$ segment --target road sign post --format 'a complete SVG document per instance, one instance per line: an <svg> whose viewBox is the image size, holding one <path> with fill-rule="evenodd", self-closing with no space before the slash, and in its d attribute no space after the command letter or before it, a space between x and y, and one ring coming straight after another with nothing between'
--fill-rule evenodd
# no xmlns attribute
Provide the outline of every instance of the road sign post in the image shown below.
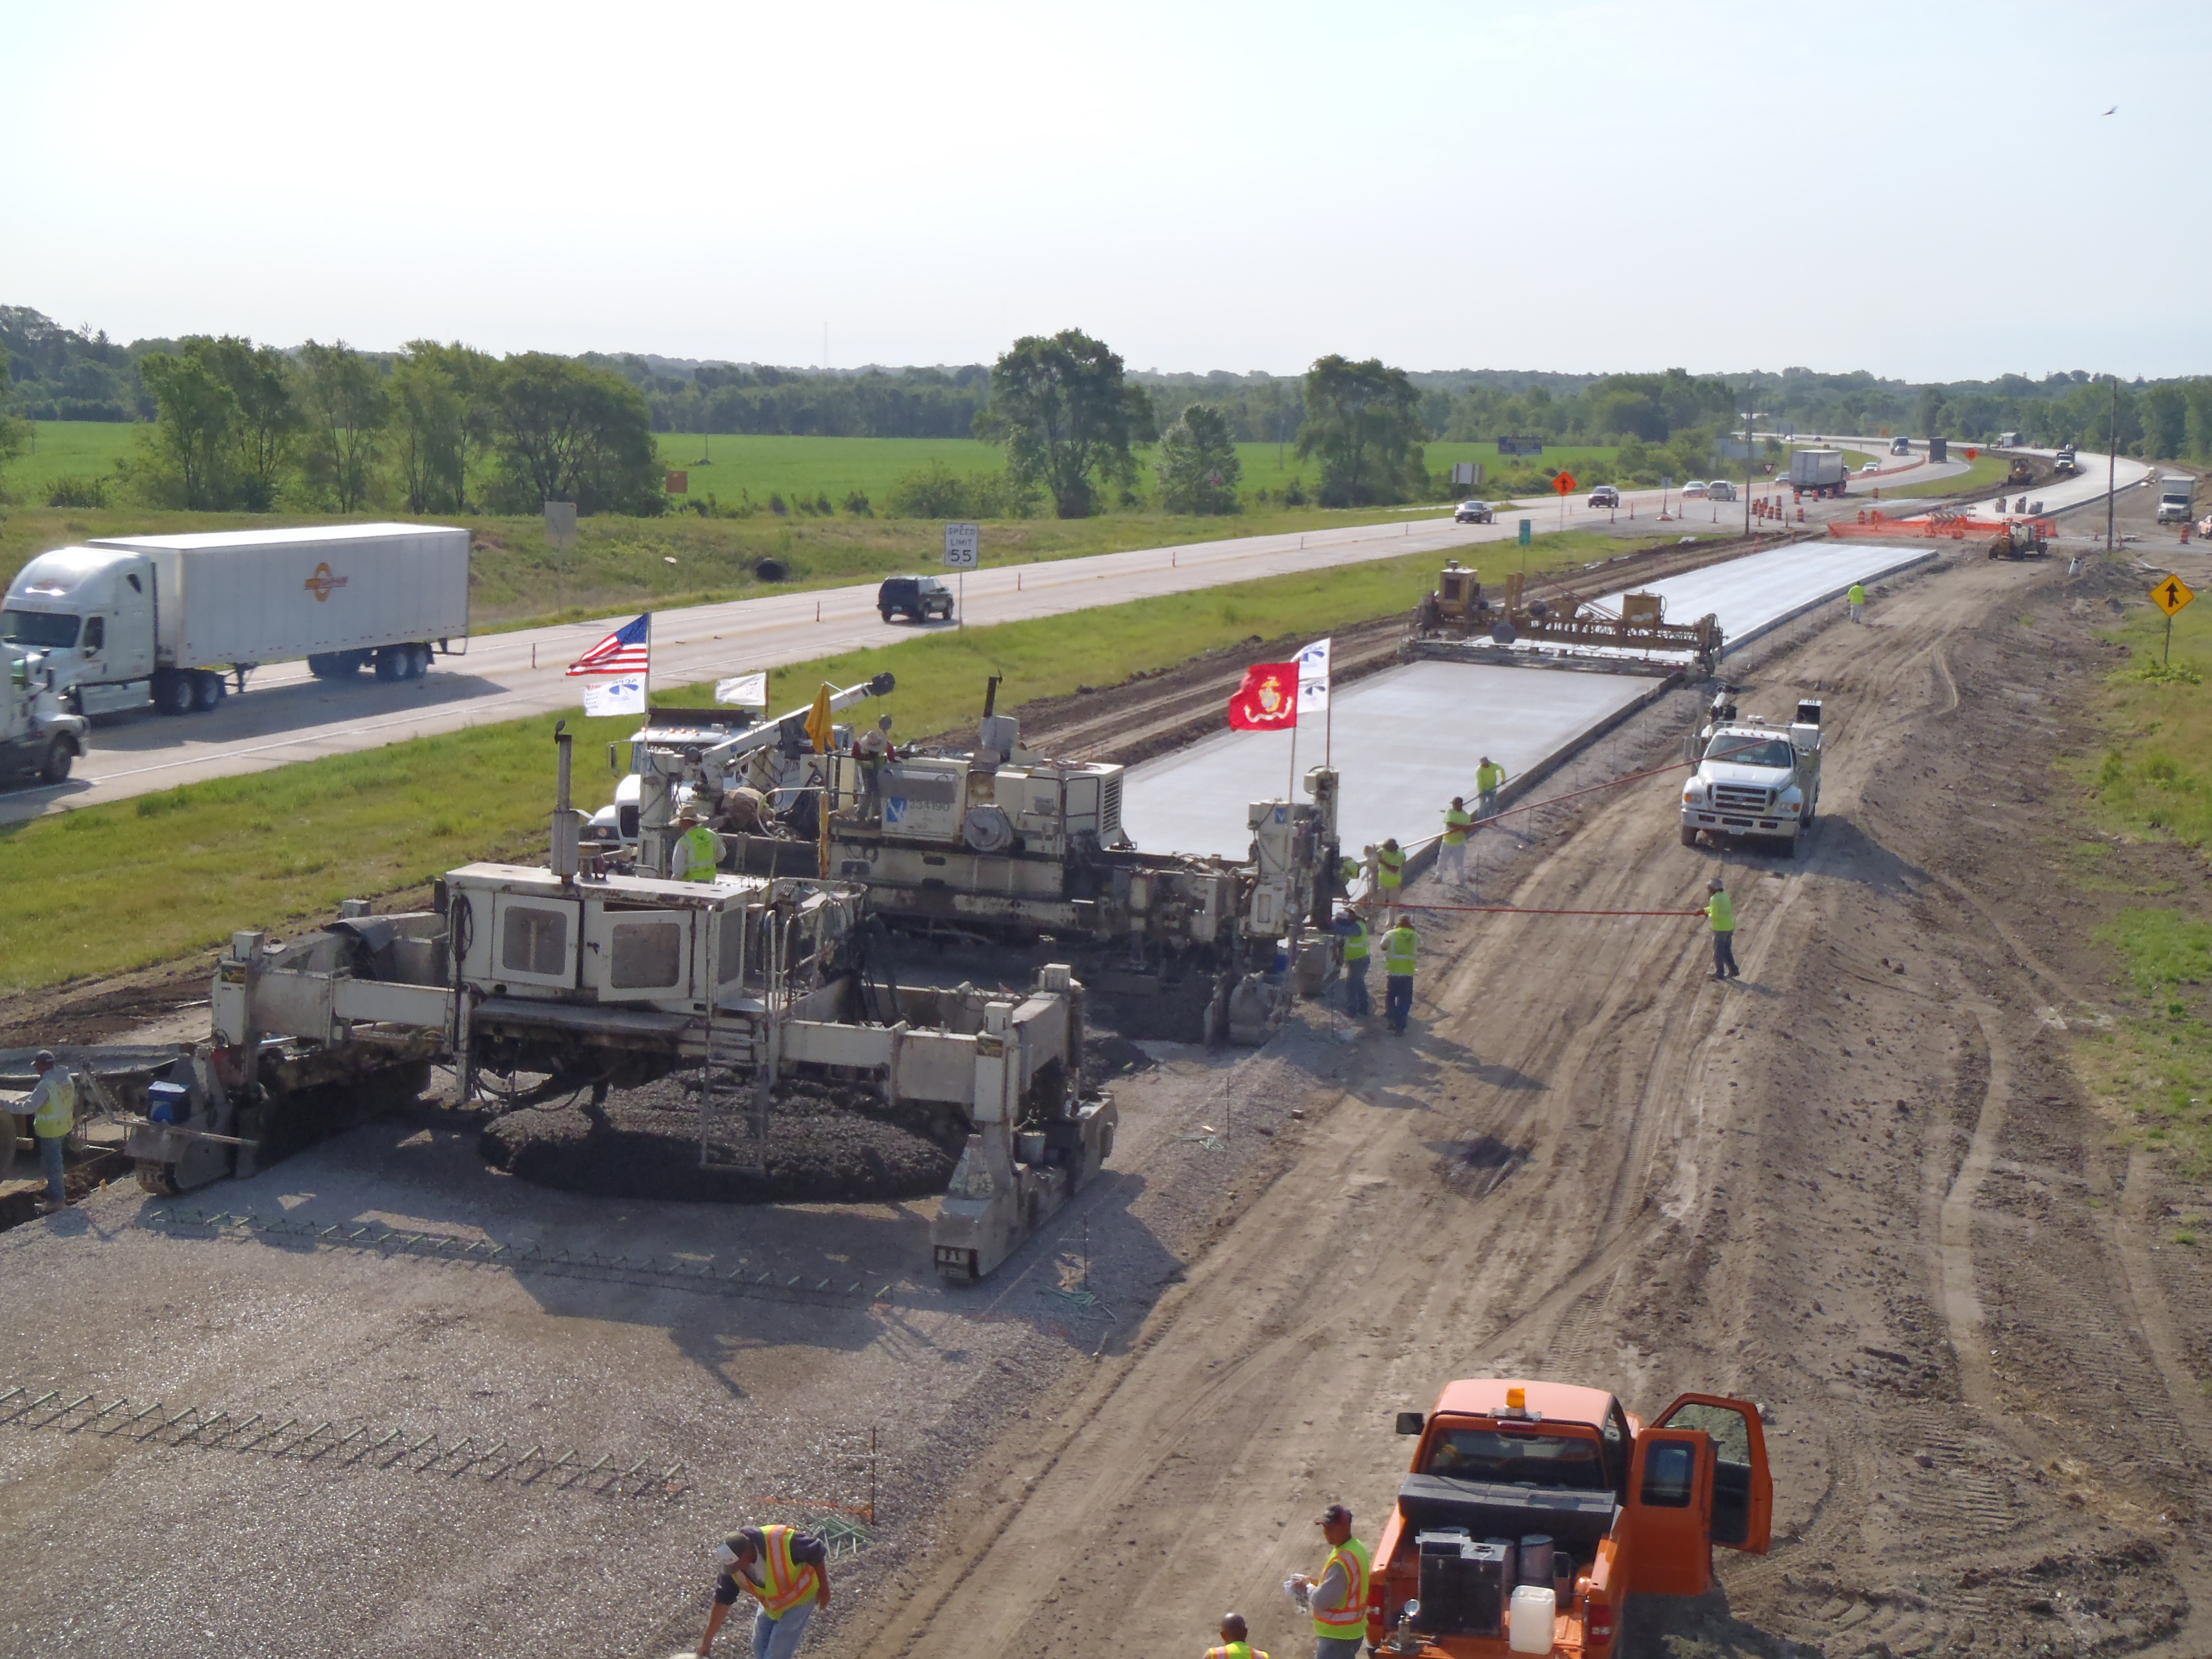
<svg viewBox="0 0 2212 1659"><path fill-rule="evenodd" d="M2177 576L2169 574L2149 591L2153 601L2164 613L2166 618L2163 663L2170 666L2171 636L2173 619L2177 613L2194 599L2193 591Z"/></svg>
<svg viewBox="0 0 2212 1659"><path fill-rule="evenodd" d="M964 629L965 615L964 597L964 576L966 570L980 567L980 527L979 524L947 522L944 528L944 567L957 573L958 587L957 629Z"/></svg>

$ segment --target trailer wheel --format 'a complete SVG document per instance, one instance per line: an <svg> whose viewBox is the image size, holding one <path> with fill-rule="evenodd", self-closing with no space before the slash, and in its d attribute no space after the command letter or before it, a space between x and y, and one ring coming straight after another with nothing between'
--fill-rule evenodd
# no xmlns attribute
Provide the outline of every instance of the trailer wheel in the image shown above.
<svg viewBox="0 0 2212 1659"><path fill-rule="evenodd" d="M190 713L194 705L194 690L189 677L173 671L165 670L155 674L151 689L153 698L158 712L174 716Z"/></svg>
<svg viewBox="0 0 2212 1659"><path fill-rule="evenodd" d="M403 647L386 647L376 653L374 671L377 680L386 682L396 682L405 677L410 654Z"/></svg>
<svg viewBox="0 0 2212 1659"><path fill-rule="evenodd" d="M420 679L426 676L431 665L433 653L427 644L416 643L405 647L408 655L407 678Z"/></svg>
<svg viewBox="0 0 2212 1659"><path fill-rule="evenodd" d="M66 738L57 738L49 746L39 775L42 781L50 785L61 783L69 778L76 750L72 741Z"/></svg>
<svg viewBox="0 0 2212 1659"><path fill-rule="evenodd" d="M204 670L194 671L189 677L193 709L203 712L212 709L220 703L227 694L227 683L221 674Z"/></svg>

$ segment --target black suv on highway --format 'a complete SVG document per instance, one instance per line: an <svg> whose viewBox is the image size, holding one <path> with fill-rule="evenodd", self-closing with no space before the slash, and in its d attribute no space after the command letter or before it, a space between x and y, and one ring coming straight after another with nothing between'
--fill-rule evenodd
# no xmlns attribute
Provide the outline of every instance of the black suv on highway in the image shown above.
<svg viewBox="0 0 2212 1659"><path fill-rule="evenodd" d="M938 577L903 575L886 579L879 587L877 604L880 617L886 623L902 614L917 622L927 622L933 616L950 622L953 617L954 600L952 590Z"/></svg>

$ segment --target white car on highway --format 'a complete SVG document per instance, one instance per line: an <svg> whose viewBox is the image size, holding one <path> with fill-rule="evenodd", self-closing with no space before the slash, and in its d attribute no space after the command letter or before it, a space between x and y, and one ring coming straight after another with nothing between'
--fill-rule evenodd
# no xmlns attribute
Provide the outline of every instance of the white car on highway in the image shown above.
<svg viewBox="0 0 2212 1659"><path fill-rule="evenodd" d="M1494 510L1490 503L1477 499L1460 502L1455 511L1455 522L1459 523L1478 523L1487 524L1494 522Z"/></svg>
<svg viewBox="0 0 2212 1659"><path fill-rule="evenodd" d="M1735 489L1732 483L1725 480L1714 480L1705 486L1705 494L1707 499L1715 501L1733 501L1738 499Z"/></svg>
<svg viewBox="0 0 2212 1659"><path fill-rule="evenodd" d="M1702 481L1692 480L1686 483L1681 489L1680 496L1683 501L1708 499L1708 485Z"/></svg>
<svg viewBox="0 0 2212 1659"><path fill-rule="evenodd" d="M1862 475L1878 474L1881 470L1878 462L1873 461L1867 461L1860 469Z"/></svg>

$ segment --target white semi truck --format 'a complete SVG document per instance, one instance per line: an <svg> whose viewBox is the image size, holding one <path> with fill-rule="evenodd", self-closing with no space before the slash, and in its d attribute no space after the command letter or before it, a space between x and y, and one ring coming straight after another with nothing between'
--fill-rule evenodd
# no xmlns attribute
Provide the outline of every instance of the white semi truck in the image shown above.
<svg viewBox="0 0 2212 1659"><path fill-rule="evenodd" d="M469 532L465 529L394 523L104 538L45 553L26 563L9 587L0 618L0 642L43 653L59 698L87 716L152 706L170 715L212 708L226 695L226 672L243 689L247 672L264 664L304 659L317 678L349 679L366 665L387 682L421 677L437 653L464 649L469 631Z"/></svg>
<svg viewBox="0 0 2212 1659"><path fill-rule="evenodd" d="M46 664L40 653L0 649L0 773L13 776L30 775L46 784L58 784L68 778L75 760L85 753L88 723L84 718L64 712L49 685Z"/></svg>
<svg viewBox="0 0 2212 1659"><path fill-rule="evenodd" d="M1790 483L1793 490L1820 496L1844 494L1850 471L1844 453L1833 449L1807 449L1796 452L1790 458Z"/></svg>
<svg viewBox="0 0 2212 1659"><path fill-rule="evenodd" d="M1724 686L1714 701L1711 719L1696 738L1686 740L1696 770L1683 789L1680 825L1681 845L1695 847L1700 835L1784 842L1790 857L1797 854L1816 817L1820 781L1821 748L1820 701L1808 699L1797 703L1795 719L1788 725L1740 716L1732 699L1735 688Z"/></svg>

